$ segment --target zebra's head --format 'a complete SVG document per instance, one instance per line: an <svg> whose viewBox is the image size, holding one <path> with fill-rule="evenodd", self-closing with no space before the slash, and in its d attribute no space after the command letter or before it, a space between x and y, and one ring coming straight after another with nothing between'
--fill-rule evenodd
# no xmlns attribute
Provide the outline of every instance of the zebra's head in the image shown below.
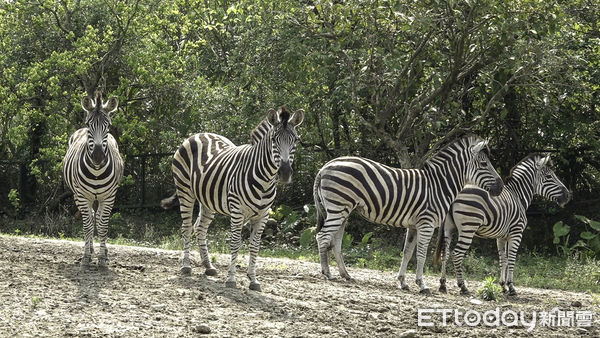
<svg viewBox="0 0 600 338"><path fill-rule="evenodd" d="M534 185L534 193L557 203L560 207L564 207L570 198L569 192L565 185L560 181L552 169L552 162L549 155L537 155L534 159L535 166Z"/></svg>
<svg viewBox="0 0 600 338"><path fill-rule="evenodd" d="M474 184L486 190L493 196L499 195L503 189L504 183L491 163L489 159L489 155L488 140L477 139L469 149L470 155L470 159L467 165L467 183ZM472 139L470 136L468 139Z"/></svg>
<svg viewBox="0 0 600 338"><path fill-rule="evenodd" d="M118 101L117 97L112 97L105 103L102 102L102 93L97 91L94 98L87 96L83 97L81 104L83 108L87 113L86 121L88 137L87 146L86 148L88 157L97 169L106 163L108 151L107 138L111 121L110 113L117 109Z"/></svg>
<svg viewBox="0 0 600 338"><path fill-rule="evenodd" d="M302 123L304 116L304 111L301 109L292 114L284 105L277 110L270 110L267 119L272 126L271 135L272 153L273 159L277 168L278 176L281 183L290 183L293 172L292 166L297 143L299 141L299 137L296 131L296 127Z"/></svg>

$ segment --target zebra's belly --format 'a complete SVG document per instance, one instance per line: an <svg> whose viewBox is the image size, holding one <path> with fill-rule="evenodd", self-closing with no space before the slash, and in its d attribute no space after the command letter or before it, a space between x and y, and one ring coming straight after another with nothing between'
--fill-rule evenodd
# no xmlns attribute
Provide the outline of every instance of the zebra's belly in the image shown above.
<svg viewBox="0 0 600 338"><path fill-rule="evenodd" d="M421 218L421 212L415 213L409 210L408 211L402 210L390 210L385 213L381 213L369 212L369 209L365 206L360 205L354 210L357 212L364 218L369 221L374 223L379 224L395 227L414 227L418 223Z"/></svg>

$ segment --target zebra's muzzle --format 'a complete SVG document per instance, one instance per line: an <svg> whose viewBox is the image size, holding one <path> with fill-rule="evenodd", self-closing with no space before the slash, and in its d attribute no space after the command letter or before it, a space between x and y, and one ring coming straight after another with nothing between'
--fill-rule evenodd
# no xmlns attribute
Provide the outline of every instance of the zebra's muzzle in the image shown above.
<svg viewBox="0 0 600 338"><path fill-rule="evenodd" d="M278 173L278 177L280 182L283 183L291 183L292 173L293 175L293 170L289 162L281 161L280 168L279 166Z"/></svg>
<svg viewBox="0 0 600 338"><path fill-rule="evenodd" d="M490 195L494 196L498 196L501 193L504 186L504 184L501 178L497 178L496 180L491 186L489 190Z"/></svg>
<svg viewBox="0 0 600 338"><path fill-rule="evenodd" d="M100 145L96 145L91 155L92 164L98 168L98 167L102 166L105 162L106 157L103 151L102 150L102 146Z"/></svg>
<svg viewBox="0 0 600 338"><path fill-rule="evenodd" d="M561 194L555 198L556 203L562 208L564 208L567 203L568 203L570 199L570 195L569 191L565 188L563 188Z"/></svg>

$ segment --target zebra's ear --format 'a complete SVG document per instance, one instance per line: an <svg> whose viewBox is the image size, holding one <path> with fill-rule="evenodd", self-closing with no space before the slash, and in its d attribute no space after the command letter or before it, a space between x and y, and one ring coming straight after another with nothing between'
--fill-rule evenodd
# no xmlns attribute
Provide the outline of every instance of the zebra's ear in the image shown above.
<svg viewBox="0 0 600 338"><path fill-rule="evenodd" d="M472 153L475 155L482 151L483 149L487 147L489 141L488 140L484 140L479 142L472 147Z"/></svg>
<svg viewBox="0 0 600 338"><path fill-rule="evenodd" d="M86 95L82 100L81 103L82 107L85 111L89 112L93 110L95 106L95 104L93 100L90 96Z"/></svg>
<svg viewBox="0 0 600 338"><path fill-rule="evenodd" d="M279 124L279 115L277 111L273 109L270 109L267 115L267 121L272 125L276 125L278 122Z"/></svg>
<svg viewBox="0 0 600 338"><path fill-rule="evenodd" d="M300 109L296 111L290 119L290 123L294 126L298 126L299 125L303 122L304 116L304 110L302 109Z"/></svg>
<svg viewBox="0 0 600 338"><path fill-rule="evenodd" d="M545 166L549 164L551 160L549 154L545 154L547 155L541 158L536 161L536 168L539 169L540 169Z"/></svg>
<svg viewBox="0 0 600 338"><path fill-rule="evenodd" d="M118 108L118 98L116 97L111 97L108 101L103 107L106 111L109 114Z"/></svg>

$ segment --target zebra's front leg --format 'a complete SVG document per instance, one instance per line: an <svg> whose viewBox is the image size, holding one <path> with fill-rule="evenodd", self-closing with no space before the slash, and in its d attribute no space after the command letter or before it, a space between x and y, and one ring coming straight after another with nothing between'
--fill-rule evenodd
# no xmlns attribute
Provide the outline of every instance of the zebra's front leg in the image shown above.
<svg viewBox="0 0 600 338"><path fill-rule="evenodd" d="M397 278L399 280L401 288L404 290L409 290L409 287L407 283L405 278L406 274L407 266L409 262L412 257L414 249L416 245L417 241L416 242L417 233L416 229L412 228L407 228L407 231L404 245L403 254L401 265Z"/></svg>
<svg viewBox="0 0 600 338"><path fill-rule="evenodd" d="M95 217L95 213L92 207L92 204L81 195L78 195L74 198L82 217L83 225L84 239L85 243L84 248L84 254L80 263L80 267L83 271L89 269L91 262L91 258L94 251L93 248L94 223Z"/></svg>
<svg viewBox="0 0 600 338"><path fill-rule="evenodd" d="M205 267L205 274L208 276L217 276L217 271L211 263L207 245L207 234L208 228L214 217L214 212L201 205L200 206L200 211L197 219L194 225L194 232L196 235L199 246L199 250L201 257L203 266Z"/></svg>
<svg viewBox="0 0 600 338"><path fill-rule="evenodd" d="M100 249L98 253L98 267L104 270L107 266L108 260L108 253L106 245L106 241L108 229L108 224L111 211L113 206L114 200L114 195L107 200L98 203L98 208L96 212L95 219L98 235L100 242Z"/></svg>
<svg viewBox="0 0 600 338"><path fill-rule="evenodd" d="M260 284L256 278L255 267L256 261L260 247L262 234L267 220L266 216L251 223L252 229L250 240L250 254L247 275L250 281L249 289L261 292L261 288Z"/></svg>
<svg viewBox="0 0 600 338"><path fill-rule="evenodd" d="M499 258L499 282L501 286L504 293L508 292L507 291L506 286L506 281L508 265L506 252L507 238L497 238L497 246Z"/></svg>
<svg viewBox="0 0 600 338"><path fill-rule="evenodd" d="M417 232L417 268L415 282L420 288L420 293L425 294L430 294L431 292L423 280L424 268L428 247L434 230L433 226L426 224L418 227Z"/></svg>
<svg viewBox="0 0 600 338"><path fill-rule="evenodd" d="M236 265L238 253L241 246L241 232L243 224L243 216L240 212L239 214L231 214L231 238L230 242L231 260L228 273L228 278L226 282L226 287L231 288L236 288Z"/></svg>

